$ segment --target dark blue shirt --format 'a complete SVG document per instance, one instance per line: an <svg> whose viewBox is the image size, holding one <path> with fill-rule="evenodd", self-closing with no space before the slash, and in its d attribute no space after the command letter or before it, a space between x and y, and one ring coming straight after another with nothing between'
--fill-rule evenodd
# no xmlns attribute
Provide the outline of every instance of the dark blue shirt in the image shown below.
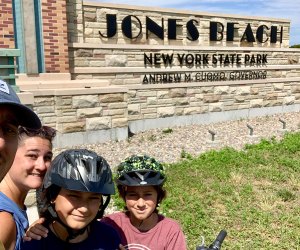
<svg viewBox="0 0 300 250"><path fill-rule="evenodd" d="M88 238L81 242L75 243L68 243L59 239L48 227L49 232L47 237L40 240L32 240L28 242L23 242L21 249L27 250L35 250L39 249L44 250L67 250L65 249L72 250L114 250L119 249L119 245L121 242L120 236L118 234L113 228L103 223L98 221L94 221L91 225Z"/></svg>

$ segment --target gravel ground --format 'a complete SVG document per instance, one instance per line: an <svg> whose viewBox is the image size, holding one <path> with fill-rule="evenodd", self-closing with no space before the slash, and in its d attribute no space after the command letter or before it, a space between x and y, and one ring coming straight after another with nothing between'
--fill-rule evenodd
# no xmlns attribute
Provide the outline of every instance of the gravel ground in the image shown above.
<svg viewBox="0 0 300 250"><path fill-rule="evenodd" d="M283 134L288 131L300 131L300 112L287 113L254 118L252 119L242 119L234 121L221 122L207 125L194 125L175 127L167 129L156 129L143 132L134 135L128 139L123 141L111 141L99 144L80 145L80 147L92 150L104 157L113 169L119 162L132 154L140 153L147 154L154 157L163 162L172 163L181 159L181 153L185 152L195 156L211 149L219 149L225 146L230 146L236 149L242 149L245 144L255 143L259 142L262 138L270 138L274 136L278 139L282 138ZM53 150L55 155L66 148L57 148ZM253 135L250 137L250 130L247 126L248 123L253 129ZM212 137L208 130L215 132L214 141L212 141ZM283 129L283 123L278 120L280 119L284 121L287 128Z"/></svg>
<svg viewBox="0 0 300 250"><path fill-rule="evenodd" d="M138 153L142 153L150 155L163 162L172 163L181 159L181 153L184 151L194 156L198 155L210 149L219 149L228 146L241 150L246 143L257 143L263 138L270 138L274 136L278 139L282 138L285 132L296 131L300 131L300 112L295 112L255 118L247 120L243 119L235 121L221 122L208 125L196 125L177 127L166 129L159 129L151 130L141 133L136 134L127 140L118 142L112 141L99 144L81 145L80 148L86 148L94 151L104 157L113 168L119 164L121 160L132 154ZM29 207L28 212L29 219L31 223L38 218L35 206L35 196L34 192L30 192L26 201L27 206ZM112 200L105 213L113 213L116 209ZM54 148L54 155L56 155L67 148ZM214 142L212 137L208 130L211 130L216 133ZM283 124L278 120L281 119L286 123L286 129L283 131ZM253 136L250 136L250 131L247 124L253 128Z"/></svg>

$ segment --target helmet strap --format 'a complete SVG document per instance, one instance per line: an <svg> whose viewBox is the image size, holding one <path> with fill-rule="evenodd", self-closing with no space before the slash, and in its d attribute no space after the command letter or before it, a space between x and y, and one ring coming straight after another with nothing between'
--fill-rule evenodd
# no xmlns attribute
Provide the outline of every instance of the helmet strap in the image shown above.
<svg viewBox="0 0 300 250"><path fill-rule="evenodd" d="M105 204L102 204L101 208L98 212L96 218L97 219L99 219L103 217L104 213L105 210L109 203L111 198L110 195L108 195L104 203Z"/></svg>
<svg viewBox="0 0 300 250"><path fill-rule="evenodd" d="M83 234L87 229L88 231L88 224L87 226L83 228L78 230L74 230L65 224L59 219L60 220L56 220L56 222L63 226L67 231L68 235L66 239L65 240L66 242L70 242L70 240L74 239L78 236ZM54 230L57 237L59 237L58 233L56 231L54 226L52 224L53 230Z"/></svg>

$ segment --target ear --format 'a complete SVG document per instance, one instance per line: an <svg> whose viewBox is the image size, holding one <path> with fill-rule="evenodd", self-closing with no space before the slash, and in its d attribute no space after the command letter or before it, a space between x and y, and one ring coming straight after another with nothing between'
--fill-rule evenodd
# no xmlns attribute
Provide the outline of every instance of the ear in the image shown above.
<svg viewBox="0 0 300 250"><path fill-rule="evenodd" d="M159 206L162 200L162 199L161 195L157 192L157 202L156 206Z"/></svg>

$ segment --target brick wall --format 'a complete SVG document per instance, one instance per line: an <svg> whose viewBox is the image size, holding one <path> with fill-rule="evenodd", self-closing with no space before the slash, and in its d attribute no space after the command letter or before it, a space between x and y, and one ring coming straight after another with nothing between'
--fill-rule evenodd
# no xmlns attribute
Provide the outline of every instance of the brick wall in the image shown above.
<svg viewBox="0 0 300 250"><path fill-rule="evenodd" d="M0 3L1 14L0 15L0 48L15 48L14 39L13 17L12 8L12 1L10 0L1 0Z"/></svg>
<svg viewBox="0 0 300 250"><path fill-rule="evenodd" d="M44 47L45 61L46 73L68 73L69 71L68 51L67 32L66 0L43 0L42 3L43 34L44 38Z"/></svg>

